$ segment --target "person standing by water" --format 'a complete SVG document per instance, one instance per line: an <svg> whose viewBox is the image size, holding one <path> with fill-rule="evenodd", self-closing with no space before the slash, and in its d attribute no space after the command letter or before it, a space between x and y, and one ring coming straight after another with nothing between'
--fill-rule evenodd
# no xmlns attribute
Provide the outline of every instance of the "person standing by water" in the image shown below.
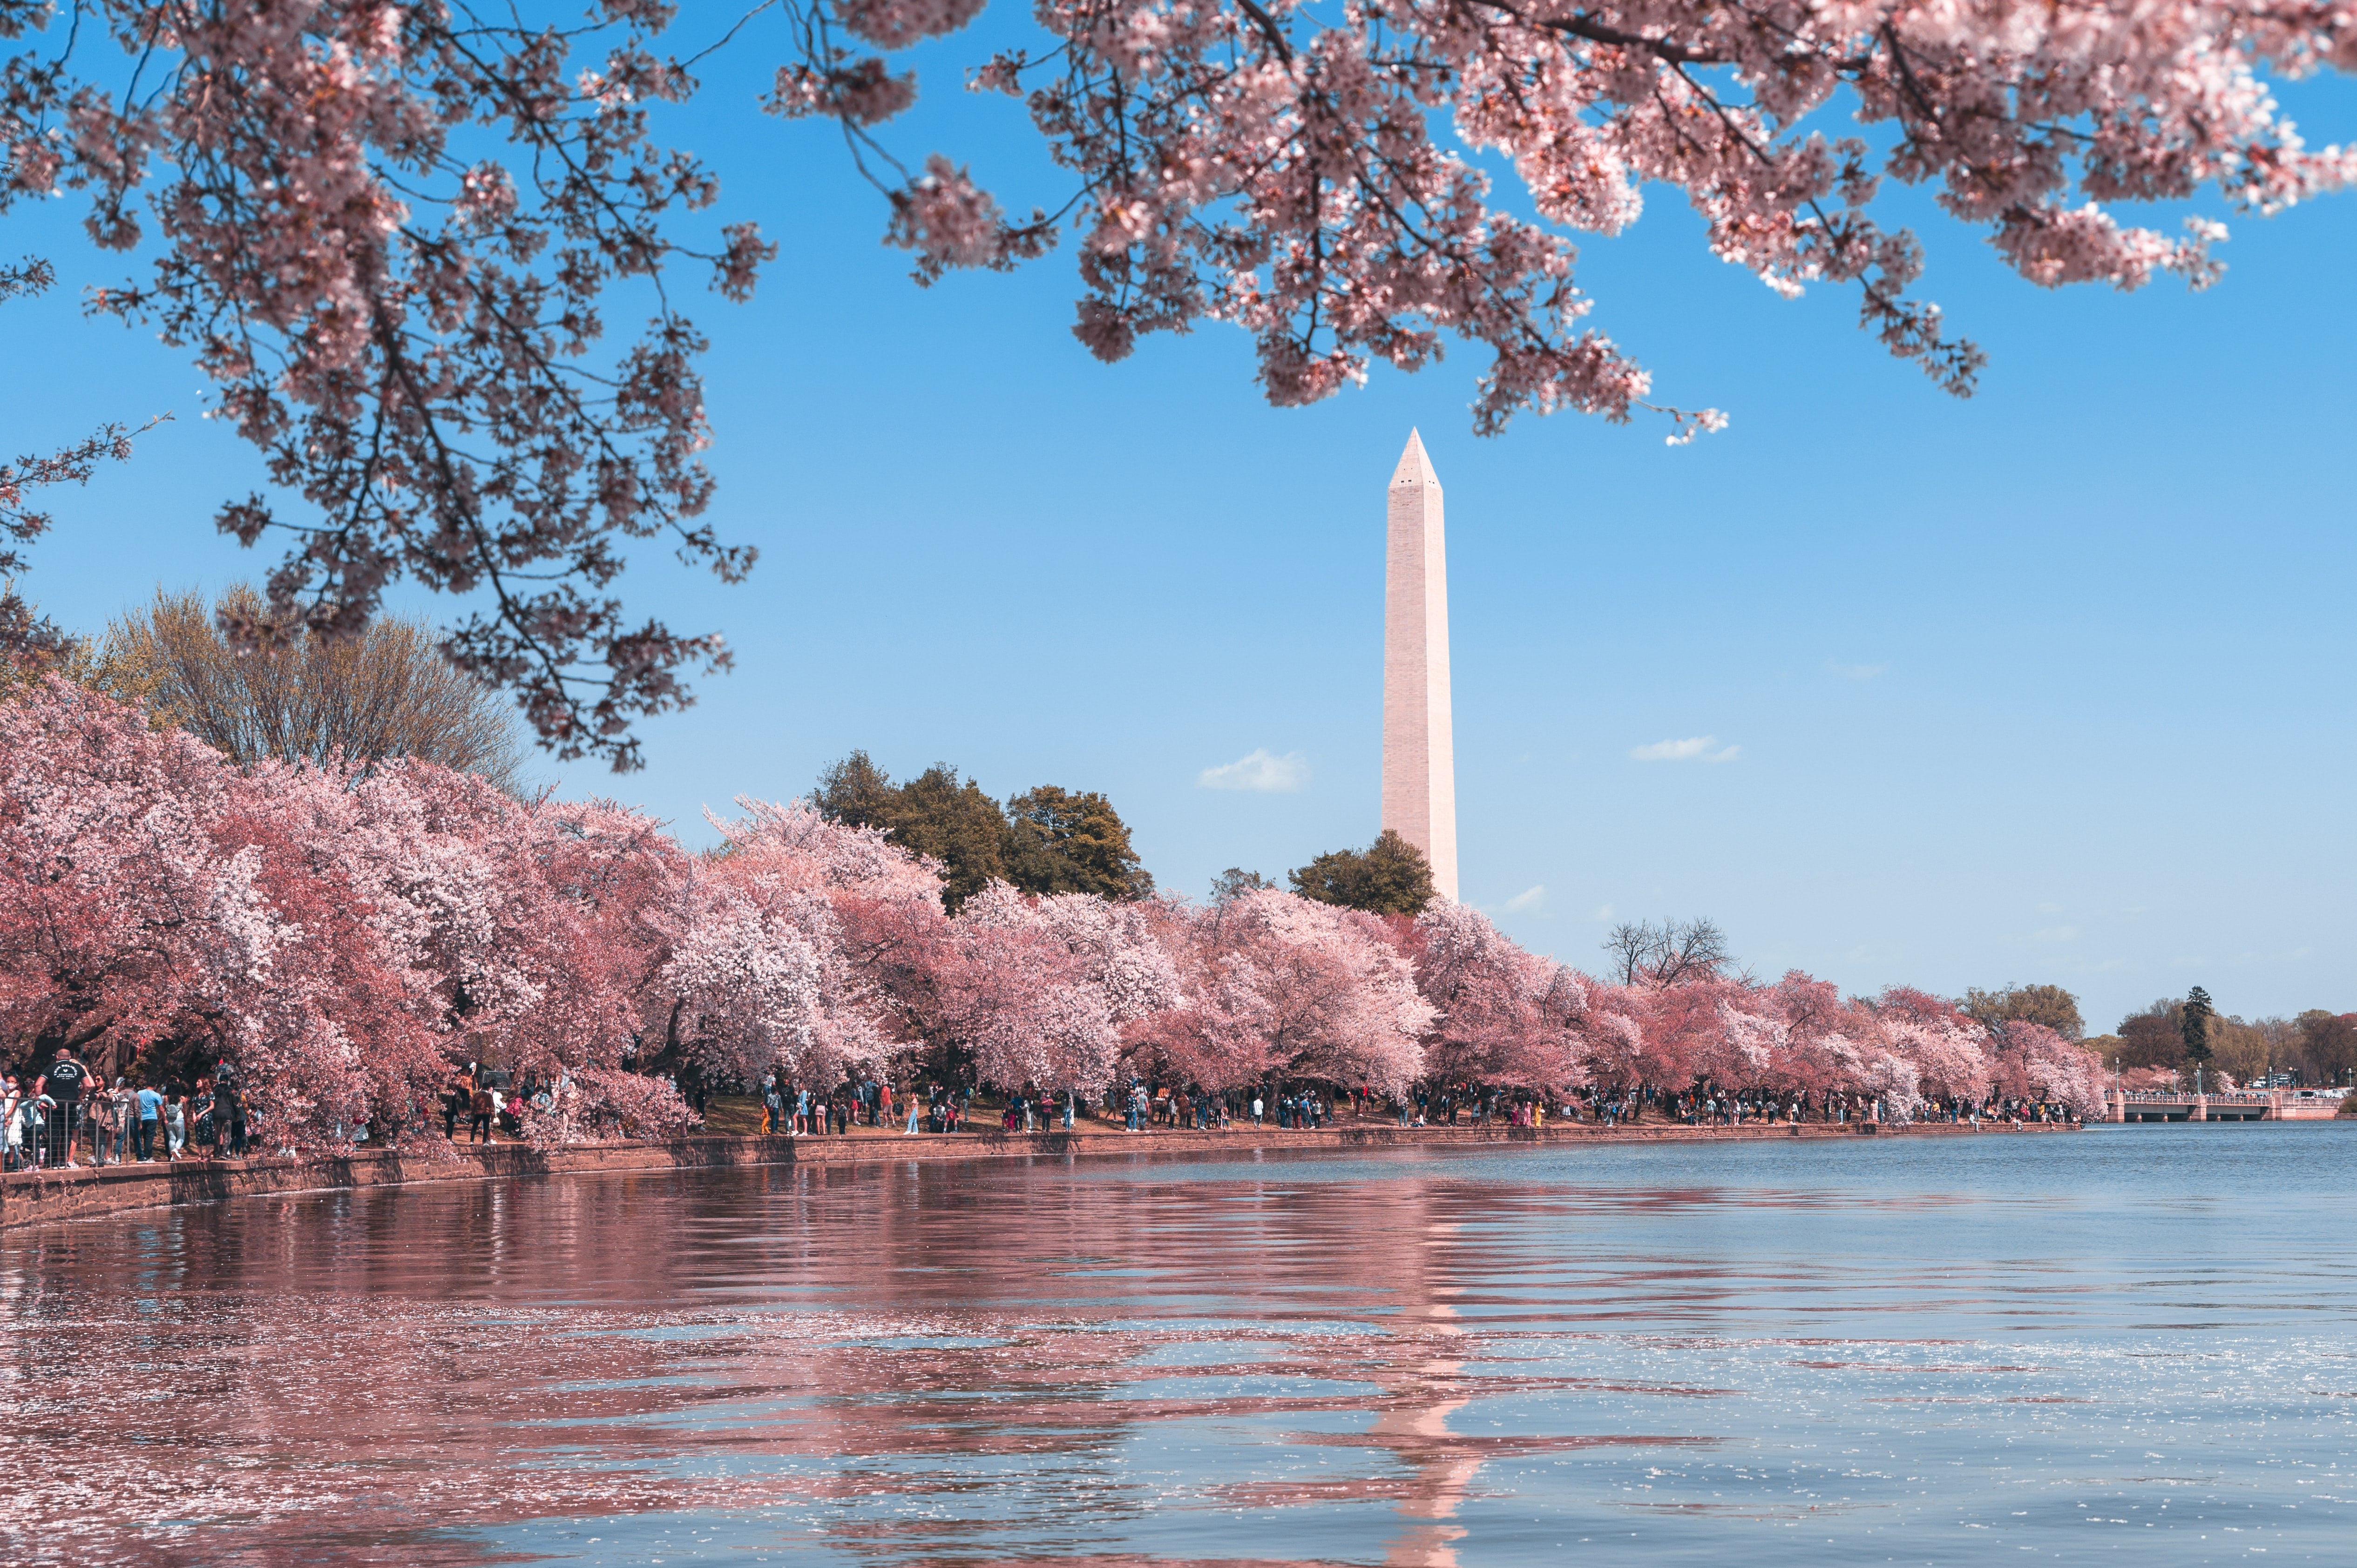
<svg viewBox="0 0 2357 1568"><path fill-rule="evenodd" d="M192 1145L198 1151L195 1157L200 1160L210 1160L215 1144L215 1125L212 1112L211 1079L199 1076L188 1101L188 1112L190 1118L189 1133Z"/></svg>
<svg viewBox="0 0 2357 1568"><path fill-rule="evenodd" d="M113 1158L116 1163L126 1163L136 1142L137 1122L136 1096L124 1077L117 1076L110 1096L113 1119Z"/></svg>
<svg viewBox="0 0 2357 1568"><path fill-rule="evenodd" d="M135 1097L135 1107L136 1114L135 1147L137 1158L144 1163L153 1160L165 1097L151 1081L139 1089Z"/></svg>
<svg viewBox="0 0 2357 1568"><path fill-rule="evenodd" d="M225 1064L215 1072L212 1108L216 1143L229 1157L242 1157L245 1153L245 1111L231 1074Z"/></svg>
<svg viewBox="0 0 2357 1568"><path fill-rule="evenodd" d="M97 1091L88 1096L83 1121L89 1138L91 1165L94 1169L110 1164L109 1149L116 1126L112 1100L102 1085Z"/></svg>
<svg viewBox="0 0 2357 1568"><path fill-rule="evenodd" d="M90 1080L87 1068L75 1058L72 1046L61 1045L57 1047L56 1058L41 1079L37 1080L32 1090L35 1099L46 1093L56 1106L50 1121L50 1141L62 1143L64 1167L75 1168L76 1140L81 1098Z"/></svg>
<svg viewBox="0 0 2357 1568"><path fill-rule="evenodd" d="M187 1144L187 1095L170 1097L164 1106L164 1126L167 1142L167 1163L177 1161L181 1155Z"/></svg>

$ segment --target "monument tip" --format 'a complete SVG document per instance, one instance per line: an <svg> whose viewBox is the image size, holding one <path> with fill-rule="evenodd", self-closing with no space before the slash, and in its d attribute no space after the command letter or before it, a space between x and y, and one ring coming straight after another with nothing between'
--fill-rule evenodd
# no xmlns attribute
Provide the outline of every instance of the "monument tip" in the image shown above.
<svg viewBox="0 0 2357 1568"><path fill-rule="evenodd" d="M1395 485L1416 484L1437 486L1439 482L1420 439L1420 433L1413 426L1391 482Z"/></svg>

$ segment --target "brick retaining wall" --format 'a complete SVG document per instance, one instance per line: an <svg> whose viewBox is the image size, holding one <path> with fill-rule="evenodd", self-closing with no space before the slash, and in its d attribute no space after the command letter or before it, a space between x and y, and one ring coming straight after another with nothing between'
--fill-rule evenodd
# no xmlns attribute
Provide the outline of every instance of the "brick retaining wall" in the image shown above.
<svg viewBox="0 0 2357 1568"><path fill-rule="evenodd" d="M0 1227L265 1194L564 1174L796 1165L847 1165L927 1161L1470 1145L1855 1138L1860 1129L1822 1124L1720 1127L1648 1122L1617 1129L1559 1122L1542 1129L1474 1126L1405 1128L1386 1123L1350 1124L1312 1131L1232 1129L1227 1132L1082 1130L1026 1134L989 1131L910 1137L868 1132L845 1136L687 1138L666 1144L612 1143L540 1151L523 1144L455 1144L456 1155L438 1158L379 1152L320 1160L254 1158L13 1173L0 1177ZM1972 1135L1969 1124L1924 1123L1882 1129L1880 1136ZM2071 1132L2065 1124L2027 1124L2019 1132ZM2008 1131L1990 1122L1982 1131Z"/></svg>

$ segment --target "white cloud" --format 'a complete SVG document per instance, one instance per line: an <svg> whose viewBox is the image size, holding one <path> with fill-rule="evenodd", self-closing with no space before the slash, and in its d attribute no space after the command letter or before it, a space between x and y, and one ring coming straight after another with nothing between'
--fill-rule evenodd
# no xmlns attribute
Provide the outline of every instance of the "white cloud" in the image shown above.
<svg viewBox="0 0 2357 1568"><path fill-rule="evenodd" d="M1281 792L1295 792L1307 789L1311 770L1304 754L1297 751L1277 756L1262 747L1232 763L1202 769L1196 781L1198 788Z"/></svg>
<svg viewBox="0 0 2357 1568"><path fill-rule="evenodd" d="M1865 664L1849 664L1829 660L1826 665L1827 670L1835 674L1851 680L1865 681L1870 680L1887 671L1889 667L1889 663Z"/></svg>
<svg viewBox="0 0 2357 1568"><path fill-rule="evenodd" d="M2035 940L2052 943L2067 942L2074 939L2078 933L2075 926L2062 925L2039 929L2032 934Z"/></svg>
<svg viewBox="0 0 2357 1568"><path fill-rule="evenodd" d="M1614 916L1614 907L1609 902L1598 907L1590 918L1599 922L1611 919Z"/></svg>
<svg viewBox="0 0 2357 1568"><path fill-rule="evenodd" d="M1520 913L1539 911L1543 906L1545 890L1544 885L1536 885L1508 899L1501 908L1508 913Z"/></svg>
<svg viewBox="0 0 2357 1568"><path fill-rule="evenodd" d="M1713 735L1681 739L1665 740L1634 747L1630 754L1633 759L1641 761L1677 761L1698 760L1713 763L1727 762L1740 757L1740 745L1731 745L1714 750L1717 744Z"/></svg>

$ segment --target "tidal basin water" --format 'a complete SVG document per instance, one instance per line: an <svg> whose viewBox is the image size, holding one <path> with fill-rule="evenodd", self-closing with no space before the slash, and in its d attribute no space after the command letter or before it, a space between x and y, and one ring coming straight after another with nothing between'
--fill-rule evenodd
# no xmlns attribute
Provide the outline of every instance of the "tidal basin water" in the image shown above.
<svg viewBox="0 0 2357 1568"><path fill-rule="evenodd" d="M1536 1564L2083 1562L2357 1561L2357 1126L2267 1123L1903 1140L890 1165L559 1179L263 1199L32 1230L0 1239L0 1313L9 1356L0 1561L102 1563L1148 1563Z"/></svg>

